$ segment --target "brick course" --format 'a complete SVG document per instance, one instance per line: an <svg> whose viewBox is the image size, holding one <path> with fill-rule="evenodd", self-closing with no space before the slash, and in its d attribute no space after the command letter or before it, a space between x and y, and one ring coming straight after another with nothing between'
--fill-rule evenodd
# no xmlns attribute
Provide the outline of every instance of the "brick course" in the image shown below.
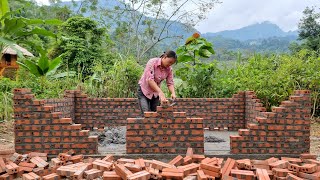
<svg viewBox="0 0 320 180"><path fill-rule="evenodd" d="M247 125L248 129L239 129L239 135L234 136L230 136L230 141L231 153L237 154L240 153L247 154L251 153L256 154L264 153L275 154L295 154L308 153L310 148L310 114L311 106L310 91L304 90L294 91L294 95L290 96L288 101L283 101L279 107L273 107L271 112L258 112L257 109L254 111L249 111L248 117L255 117L251 114L258 114L255 118L256 124L253 120ZM249 107L261 107L254 104Z"/></svg>
<svg viewBox="0 0 320 180"><path fill-rule="evenodd" d="M127 118L127 124L126 143L127 153L134 153L138 154L142 153L155 154L167 154L165 153L181 154L185 152L188 147L192 147L195 153L204 154L204 141L203 118L187 118L185 112L174 112L173 107L167 107L157 106L157 112L144 112L144 118Z"/></svg>
<svg viewBox="0 0 320 180"><path fill-rule="evenodd" d="M177 153L184 150L175 150L165 147L177 146L186 139L196 137L202 133L198 130L203 128L218 129L238 130L240 135L231 137L231 153L268 153L273 154L290 153L297 154L309 151L310 143L310 114L311 104L309 91L295 91L288 101L283 101L279 107L273 107L271 112L267 112L253 91L240 92L231 98L178 98L172 112L146 113L145 117L141 117L137 99L133 98L90 98L78 90L66 90L63 99L53 99L39 100L32 94L30 89L14 89L15 145L17 152L22 153L34 151L41 151L50 154L58 154L68 149L76 149L77 153L90 154L97 153L97 137L88 137L89 131L95 127L102 128L106 126L126 126L128 117L128 133L129 141L135 136L146 137L151 134L158 133L153 142L147 139L150 143L148 147L160 142L161 149L153 149L152 152L159 151L169 153ZM195 138L191 145L187 143L187 147L200 147L199 143L204 141L200 138ZM201 123L191 124L187 117L203 118ZM140 146L142 152L148 150L141 147L146 145L134 143L126 146ZM179 135L170 135L173 131ZM147 123L142 119L150 119ZM134 134L140 130L138 135ZM167 118L158 118L162 116ZM187 136L192 134L192 137Z"/></svg>
<svg viewBox="0 0 320 180"><path fill-rule="evenodd" d="M96 136L88 137L90 131L81 130L81 124L72 124L72 118L64 118L64 114L70 114L71 111L64 113L54 110L62 107L59 103L65 104L70 102L50 101L51 105L46 104L46 100L36 100L30 89L14 89L14 107L15 129L15 148L16 152L23 154L35 151L51 154L58 154L66 151L70 149L74 149L76 153L91 154L97 153L97 146L98 140ZM66 107L66 109L71 109L70 107Z"/></svg>

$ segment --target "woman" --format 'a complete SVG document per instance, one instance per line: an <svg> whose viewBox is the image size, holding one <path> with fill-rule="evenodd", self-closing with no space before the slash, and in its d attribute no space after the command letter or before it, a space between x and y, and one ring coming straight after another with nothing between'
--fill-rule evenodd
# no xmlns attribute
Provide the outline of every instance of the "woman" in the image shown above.
<svg viewBox="0 0 320 180"><path fill-rule="evenodd" d="M176 98L174 87L173 76L171 65L173 65L177 60L177 54L173 51L167 51L162 55L158 58L153 58L149 60L147 64L143 74L139 82L138 91L138 95L139 103L142 113L149 111L156 111L156 107L160 104L158 103L166 101L166 98L160 87L161 82L166 79L167 86L171 94L171 98L174 99Z"/></svg>

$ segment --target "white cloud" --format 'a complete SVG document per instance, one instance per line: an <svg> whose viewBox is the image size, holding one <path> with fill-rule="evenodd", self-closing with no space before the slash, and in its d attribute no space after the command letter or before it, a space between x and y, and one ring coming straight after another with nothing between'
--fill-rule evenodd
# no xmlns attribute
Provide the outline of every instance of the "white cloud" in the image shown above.
<svg viewBox="0 0 320 180"><path fill-rule="evenodd" d="M208 32L215 32L224 30L237 29L249 25L256 23L265 21L269 21L276 24L285 31L293 30L297 29L298 23L303 14L302 11L308 6L315 6L320 7L320 0L270 0L266 1L262 0L220 0L223 2L217 5L208 16L208 18L197 25L196 27L199 31L203 33Z"/></svg>

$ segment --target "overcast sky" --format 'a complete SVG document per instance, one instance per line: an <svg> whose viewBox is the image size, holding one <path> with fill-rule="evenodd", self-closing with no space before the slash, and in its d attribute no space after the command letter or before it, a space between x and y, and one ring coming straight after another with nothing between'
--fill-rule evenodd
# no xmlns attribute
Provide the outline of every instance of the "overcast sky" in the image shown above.
<svg viewBox="0 0 320 180"><path fill-rule="evenodd" d="M285 31L293 30L297 30L297 25L303 13L301 12L308 6L315 6L320 7L320 0L219 0L223 3L217 4L215 8L208 14L207 19L198 24L196 27L201 33L212 32L216 32L224 30L228 30L237 29L251 24L258 23L265 21L269 21L276 24ZM38 2L44 4L48 4L48 0L35 0Z"/></svg>
<svg viewBox="0 0 320 180"><path fill-rule="evenodd" d="M269 21L276 24L285 31L293 30L297 30L297 25L299 21L303 14L303 10L308 6L315 6L320 7L320 0L219 0L223 3L217 5L208 15L207 19L197 25L196 27L201 33L210 32L215 32L224 30L228 30L237 29L251 24L258 23L265 21Z"/></svg>

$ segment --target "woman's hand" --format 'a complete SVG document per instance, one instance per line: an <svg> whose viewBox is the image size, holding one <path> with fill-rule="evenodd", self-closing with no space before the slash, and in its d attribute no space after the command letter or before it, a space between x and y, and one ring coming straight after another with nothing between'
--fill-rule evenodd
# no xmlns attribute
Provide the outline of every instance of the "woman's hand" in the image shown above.
<svg viewBox="0 0 320 180"><path fill-rule="evenodd" d="M171 99L174 100L176 99L176 97L175 93L172 93L171 95Z"/></svg>
<svg viewBox="0 0 320 180"><path fill-rule="evenodd" d="M162 104L167 101L165 96L163 92L159 92L159 97L161 105Z"/></svg>

